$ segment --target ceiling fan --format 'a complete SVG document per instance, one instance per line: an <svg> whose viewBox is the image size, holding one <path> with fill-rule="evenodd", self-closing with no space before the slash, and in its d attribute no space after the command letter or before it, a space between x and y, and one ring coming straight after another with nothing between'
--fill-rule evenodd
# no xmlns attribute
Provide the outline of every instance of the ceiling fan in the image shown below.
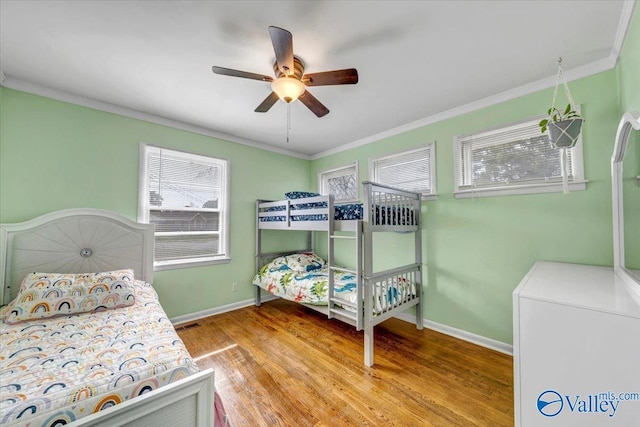
<svg viewBox="0 0 640 427"><path fill-rule="evenodd" d="M293 46L292 35L289 31L270 25L269 32L275 52L275 61L273 67L276 79L269 76L215 66L212 67L212 71L217 74L263 81L271 83L272 91L267 97L254 111L265 113L280 99L289 104L298 99L318 117L322 117L330 112L327 108L307 90L308 86L340 85L347 84L355 84L359 81L357 72L355 68L314 73L304 74L304 64L301 58L293 54Z"/></svg>

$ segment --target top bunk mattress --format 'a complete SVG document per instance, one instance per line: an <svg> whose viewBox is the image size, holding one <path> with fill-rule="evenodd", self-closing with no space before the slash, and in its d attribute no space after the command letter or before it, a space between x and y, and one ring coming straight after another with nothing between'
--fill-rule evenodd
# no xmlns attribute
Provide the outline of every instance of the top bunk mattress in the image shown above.
<svg viewBox="0 0 640 427"><path fill-rule="evenodd" d="M63 425L183 378L197 372L198 368L181 341L159 302L155 290L147 282L135 281L135 304L127 307L46 319L30 320L14 324L0 323L0 426L39 426L46 427Z"/></svg>

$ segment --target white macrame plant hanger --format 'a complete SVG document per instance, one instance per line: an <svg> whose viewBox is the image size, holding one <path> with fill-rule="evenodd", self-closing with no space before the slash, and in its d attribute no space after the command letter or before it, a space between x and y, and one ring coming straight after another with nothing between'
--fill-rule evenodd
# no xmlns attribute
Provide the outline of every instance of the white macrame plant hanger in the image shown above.
<svg viewBox="0 0 640 427"><path fill-rule="evenodd" d="M574 137L568 134L565 129L559 129L563 135L570 139L572 143L570 147L565 146L561 147L556 146L554 142L550 140L555 149L561 149L561 168L563 184L563 192L568 195L569 191L568 178L568 154L567 150L571 149L575 144L579 138L580 132ZM551 124L551 117L555 108L557 97L558 88L561 80L564 87L565 94L571 107L571 110L576 111L576 106L574 102L569 89L564 71L562 67L562 56L558 60L558 69L551 107L551 114L549 120L549 124Z"/></svg>

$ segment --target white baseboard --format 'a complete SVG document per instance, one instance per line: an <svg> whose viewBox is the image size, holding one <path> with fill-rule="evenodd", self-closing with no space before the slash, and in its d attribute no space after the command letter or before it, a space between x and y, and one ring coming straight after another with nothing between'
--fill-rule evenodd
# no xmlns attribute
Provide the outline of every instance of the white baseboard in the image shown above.
<svg viewBox="0 0 640 427"><path fill-rule="evenodd" d="M426 328L466 341L512 356L513 354L513 346L509 344L489 338L466 331L426 319L423 319L423 323ZM416 324L415 323L415 316L407 313L403 313L395 317L401 320Z"/></svg>
<svg viewBox="0 0 640 427"><path fill-rule="evenodd" d="M204 318L247 307L255 304L255 298L249 299L230 304L225 305L197 312L174 317L169 320L175 325L173 326L188 322L192 322ZM262 295L261 302L266 302L279 298L273 295Z"/></svg>
<svg viewBox="0 0 640 427"><path fill-rule="evenodd" d="M427 319L423 319L423 323L426 328L469 342L503 353L509 355L513 355L513 349L512 345L495 340L466 331L432 321ZM192 322L197 320L250 306L255 304L255 298L249 299L226 305L193 313L175 317L170 319L173 324L177 325L188 322ZM395 317L398 319L415 324L415 315L404 313ZM261 302L266 302L280 298L274 295L267 294L261 297Z"/></svg>

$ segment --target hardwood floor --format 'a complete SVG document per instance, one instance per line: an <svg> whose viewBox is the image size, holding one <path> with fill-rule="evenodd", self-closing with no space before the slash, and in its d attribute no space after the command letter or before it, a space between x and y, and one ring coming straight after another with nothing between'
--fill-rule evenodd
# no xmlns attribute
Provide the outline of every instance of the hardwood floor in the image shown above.
<svg viewBox="0 0 640 427"><path fill-rule="evenodd" d="M370 368L363 365L363 333L340 321L328 319L321 314L297 304L282 300L274 300L257 307L250 307L199 320L198 326L181 329L178 333L201 368L212 367L215 371L215 384L233 426L494 426L513 426L513 382L512 357L429 330L418 331L414 325L397 319L390 319L375 328L375 365Z"/></svg>

